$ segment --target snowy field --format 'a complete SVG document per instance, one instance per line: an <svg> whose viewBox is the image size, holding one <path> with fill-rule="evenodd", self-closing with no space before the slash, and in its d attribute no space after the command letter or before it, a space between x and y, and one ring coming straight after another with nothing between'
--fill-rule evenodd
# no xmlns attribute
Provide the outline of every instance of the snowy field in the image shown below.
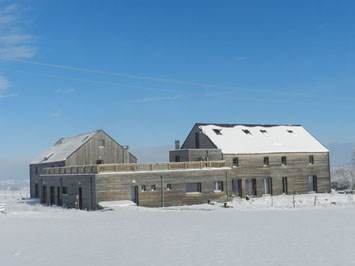
<svg viewBox="0 0 355 266"><path fill-rule="evenodd" d="M293 202L293 196L279 196L254 199L250 201L236 200L230 204L232 208L223 208L221 204L165 208L119 207L112 211L100 211L92 212L41 206L36 201L20 199L28 196L27 191L0 191L0 203L6 206L6 214L0 214L0 265L22 266L41 265L67 265L71 266L92 265L152 265L156 266L165 265L290 265L330 265L355 265L355 195L326 194L308 195L296 195Z"/></svg>

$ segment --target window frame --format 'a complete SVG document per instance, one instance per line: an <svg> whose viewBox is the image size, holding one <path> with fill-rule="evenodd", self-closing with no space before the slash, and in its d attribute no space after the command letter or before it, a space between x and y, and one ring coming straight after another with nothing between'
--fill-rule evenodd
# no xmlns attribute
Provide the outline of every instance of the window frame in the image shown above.
<svg viewBox="0 0 355 266"><path fill-rule="evenodd" d="M167 191L171 191L172 189L172 183L171 185L170 183L166 185L166 189Z"/></svg>
<svg viewBox="0 0 355 266"><path fill-rule="evenodd" d="M146 185L141 185L141 192L146 192L147 190L146 189Z"/></svg>
<svg viewBox="0 0 355 266"><path fill-rule="evenodd" d="M287 157L286 156L282 156L281 159L281 164L282 166L286 166L287 164Z"/></svg>
<svg viewBox="0 0 355 266"><path fill-rule="evenodd" d="M235 157L232 159L232 163L233 167L237 168L238 166L239 168L239 157Z"/></svg>
<svg viewBox="0 0 355 266"><path fill-rule="evenodd" d="M263 161L264 165L264 167L268 167L270 164L269 157L264 157Z"/></svg>
<svg viewBox="0 0 355 266"><path fill-rule="evenodd" d="M151 191L154 192L156 191L156 186L157 185L153 184L151 186Z"/></svg>
<svg viewBox="0 0 355 266"><path fill-rule="evenodd" d="M68 195L68 187L66 186L62 186L62 195Z"/></svg>
<svg viewBox="0 0 355 266"><path fill-rule="evenodd" d="M223 192L224 190L224 188L223 181L214 181L213 186L214 192Z"/></svg>
<svg viewBox="0 0 355 266"><path fill-rule="evenodd" d="M202 193L202 186L201 182L189 182L191 183L186 183L186 194L198 194ZM196 185L196 191L188 191L188 186L193 186L191 185Z"/></svg>
<svg viewBox="0 0 355 266"><path fill-rule="evenodd" d="M314 165L314 156L313 155L309 155L309 165Z"/></svg>

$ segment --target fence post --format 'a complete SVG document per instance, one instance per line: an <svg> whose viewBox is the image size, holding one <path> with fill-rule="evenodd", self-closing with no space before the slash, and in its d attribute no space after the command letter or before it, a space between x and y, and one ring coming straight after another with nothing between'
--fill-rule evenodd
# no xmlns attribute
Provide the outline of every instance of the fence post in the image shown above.
<svg viewBox="0 0 355 266"><path fill-rule="evenodd" d="M295 194L293 194L293 208L295 208Z"/></svg>
<svg viewBox="0 0 355 266"><path fill-rule="evenodd" d="M273 195L271 195L271 205L273 208Z"/></svg>
<svg viewBox="0 0 355 266"><path fill-rule="evenodd" d="M316 204L317 196L315 194L314 202L314 206L316 206Z"/></svg>

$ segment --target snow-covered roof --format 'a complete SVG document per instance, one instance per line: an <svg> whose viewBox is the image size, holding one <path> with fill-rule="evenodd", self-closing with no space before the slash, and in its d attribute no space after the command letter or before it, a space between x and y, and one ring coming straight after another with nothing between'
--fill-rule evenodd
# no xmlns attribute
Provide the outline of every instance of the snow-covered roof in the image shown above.
<svg viewBox="0 0 355 266"><path fill-rule="evenodd" d="M49 163L54 162L58 162L66 160L67 158L79 148L93 137L98 131L87 133L76 136L65 138L58 140L55 144L32 161L31 164Z"/></svg>
<svg viewBox="0 0 355 266"><path fill-rule="evenodd" d="M207 124L199 124L197 125L206 136L215 144L217 148L222 150L222 153L229 154L246 154L288 152L328 152L328 149L322 145L322 144L300 125L229 125Z"/></svg>

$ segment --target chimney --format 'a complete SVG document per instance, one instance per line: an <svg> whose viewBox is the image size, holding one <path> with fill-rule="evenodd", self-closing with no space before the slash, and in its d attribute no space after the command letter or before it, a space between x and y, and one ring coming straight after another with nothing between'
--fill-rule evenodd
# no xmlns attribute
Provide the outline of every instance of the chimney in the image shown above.
<svg viewBox="0 0 355 266"><path fill-rule="evenodd" d="M129 163L129 147L130 146L127 145L123 146L123 163Z"/></svg>
<svg viewBox="0 0 355 266"><path fill-rule="evenodd" d="M181 149L180 148L180 141L179 140L175 140L175 150Z"/></svg>

